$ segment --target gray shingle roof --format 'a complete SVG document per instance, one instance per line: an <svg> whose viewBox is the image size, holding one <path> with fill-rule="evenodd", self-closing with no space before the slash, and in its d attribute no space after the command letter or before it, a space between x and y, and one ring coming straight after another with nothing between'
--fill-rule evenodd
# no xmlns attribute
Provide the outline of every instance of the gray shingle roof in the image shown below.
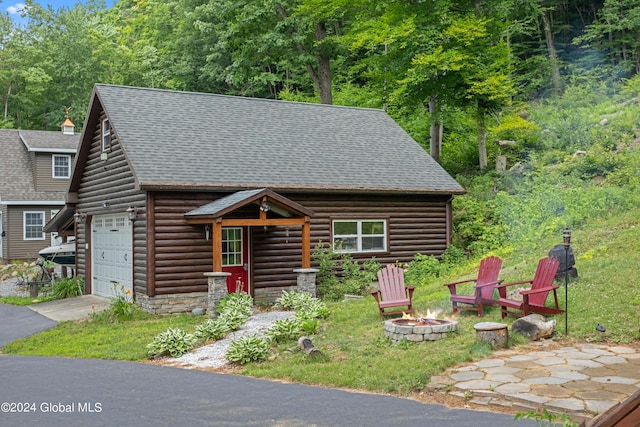
<svg viewBox="0 0 640 427"><path fill-rule="evenodd" d="M383 111L377 110L197 93L105 85L99 84L95 89L134 171L141 188L271 188L277 190L406 191L421 193L462 193L462 187Z"/></svg>
<svg viewBox="0 0 640 427"><path fill-rule="evenodd" d="M70 135L66 135L61 132L49 131L25 130L20 130L20 135L26 147L31 151L41 151L67 153L75 153L78 147L80 134Z"/></svg>
<svg viewBox="0 0 640 427"><path fill-rule="evenodd" d="M237 204L238 203L250 198L255 195L264 191L266 189L256 189L250 190L240 191L216 200L200 207L187 213L186 216L210 215L214 215Z"/></svg>
<svg viewBox="0 0 640 427"><path fill-rule="evenodd" d="M45 151L46 146L45 142L47 136L51 136L51 152L55 152L59 148L70 145L76 148L79 141L79 135L66 136L59 132L31 131L0 129L0 201L5 202L26 201L30 202L37 201L64 201L65 191L60 192L44 191L36 192L33 177L32 167L27 149L21 136L27 134L38 137L38 147ZM64 136L67 142L61 143L60 136Z"/></svg>

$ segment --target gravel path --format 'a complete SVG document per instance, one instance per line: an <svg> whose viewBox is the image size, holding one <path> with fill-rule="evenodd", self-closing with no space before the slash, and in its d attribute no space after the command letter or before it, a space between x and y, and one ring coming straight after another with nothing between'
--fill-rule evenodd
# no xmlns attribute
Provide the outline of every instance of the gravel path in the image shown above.
<svg viewBox="0 0 640 427"><path fill-rule="evenodd" d="M271 311L262 313L256 314L248 318L247 322L237 330L227 335L224 339L218 340L211 344L200 347L189 353L177 358L171 358L165 359L166 364L190 369L197 368L206 368L215 369L222 368L230 362L224 357L227 351L232 342L242 336L251 336L255 334L260 337L264 336L266 331L273 326L277 320L289 319L293 319L294 315L294 311Z"/></svg>
<svg viewBox="0 0 640 427"><path fill-rule="evenodd" d="M0 281L0 296L4 297L9 296L29 296L29 289L26 287L20 287L16 285L18 280L19 279L14 279L7 281Z"/></svg>

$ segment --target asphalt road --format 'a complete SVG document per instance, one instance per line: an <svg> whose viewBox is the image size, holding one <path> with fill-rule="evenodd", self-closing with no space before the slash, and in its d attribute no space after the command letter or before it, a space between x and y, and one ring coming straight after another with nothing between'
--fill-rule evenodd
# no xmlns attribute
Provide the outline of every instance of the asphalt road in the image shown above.
<svg viewBox="0 0 640 427"><path fill-rule="evenodd" d="M537 424L531 420L515 421L511 415L448 408L441 405L430 405L395 397L276 382L243 377L130 362L89 359L73 359L0 355L0 426L202 426L273 426L286 427L309 426L392 426L397 427L435 426L460 427L533 426ZM56 325L39 314L0 305L0 346L9 341Z"/></svg>

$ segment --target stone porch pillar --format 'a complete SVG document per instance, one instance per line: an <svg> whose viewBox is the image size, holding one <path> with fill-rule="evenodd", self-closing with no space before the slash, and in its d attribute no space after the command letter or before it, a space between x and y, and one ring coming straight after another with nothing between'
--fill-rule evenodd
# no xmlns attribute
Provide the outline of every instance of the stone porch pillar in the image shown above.
<svg viewBox="0 0 640 427"><path fill-rule="evenodd" d="M216 309L221 299L227 295L227 278L231 273L219 272L203 273L208 279L208 292L207 309L209 317L217 317Z"/></svg>
<svg viewBox="0 0 640 427"><path fill-rule="evenodd" d="M297 290L309 293L314 297L317 297L316 280L316 273L320 270L312 268L302 268L293 270L297 275Z"/></svg>

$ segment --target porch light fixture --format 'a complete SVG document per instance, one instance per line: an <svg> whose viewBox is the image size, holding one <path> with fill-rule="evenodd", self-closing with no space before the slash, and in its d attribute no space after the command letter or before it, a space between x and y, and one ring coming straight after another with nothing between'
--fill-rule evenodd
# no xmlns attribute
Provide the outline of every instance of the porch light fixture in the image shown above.
<svg viewBox="0 0 640 427"><path fill-rule="evenodd" d="M208 242L210 240L211 236L211 226L207 224L206 226L205 224L205 238Z"/></svg>
<svg viewBox="0 0 640 427"><path fill-rule="evenodd" d="M260 210L264 212L267 212L271 210L271 206L265 203L264 203L260 206Z"/></svg>
<svg viewBox="0 0 640 427"><path fill-rule="evenodd" d="M87 214L83 213L76 212L74 215L74 220L76 224L80 224L86 217L86 215Z"/></svg>
<svg viewBox="0 0 640 427"><path fill-rule="evenodd" d="M137 219L138 213L137 215L137 210L135 207L129 206L126 211L128 215L129 220L133 222L134 221Z"/></svg>
<svg viewBox="0 0 640 427"><path fill-rule="evenodd" d="M568 227L563 229L562 233L563 239L563 244L565 251L565 335L568 335L568 273L569 271L568 256L571 243L571 232Z"/></svg>

